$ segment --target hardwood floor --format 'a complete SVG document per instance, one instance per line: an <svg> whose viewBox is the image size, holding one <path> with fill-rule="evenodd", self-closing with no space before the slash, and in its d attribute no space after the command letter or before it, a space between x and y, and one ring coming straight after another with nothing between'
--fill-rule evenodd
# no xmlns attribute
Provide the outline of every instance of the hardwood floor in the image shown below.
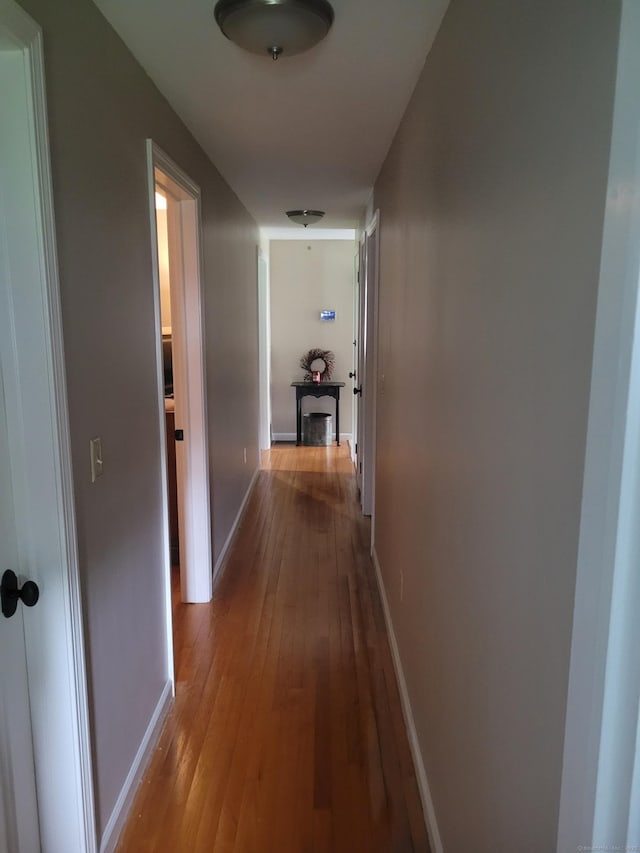
<svg viewBox="0 0 640 853"><path fill-rule="evenodd" d="M280 445L268 452L213 601L206 605L184 605L174 600L176 700L139 791L118 848L121 853L204 851L219 853L399 853L429 850L373 568L368 553L369 523L360 516L348 448L308 448Z"/></svg>

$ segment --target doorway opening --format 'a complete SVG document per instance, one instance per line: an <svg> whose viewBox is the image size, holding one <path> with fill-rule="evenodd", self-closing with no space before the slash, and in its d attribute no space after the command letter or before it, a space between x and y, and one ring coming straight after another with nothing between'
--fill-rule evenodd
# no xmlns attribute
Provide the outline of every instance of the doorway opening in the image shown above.
<svg viewBox="0 0 640 853"><path fill-rule="evenodd" d="M184 602L208 602L212 596L211 530L203 312L200 247L200 189L170 158L149 139L147 143L150 205L152 216L152 252L154 260L160 432L162 439L161 459L165 510L166 611L169 672L173 672L171 587L173 574L179 576L180 599Z"/></svg>
<svg viewBox="0 0 640 853"><path fill-rule="evenodd" d="M354 444L352 421L352 399L354 319L354 250L356 246L356 231L348 229L318 229L310 236L301 229L266 229L262 234L263 257L268 258L268 297L260 314L261 336L268 343L261 351L261 381L264 398L270 401L270 411L265 405L265 412L272 420L262 428L263 448L271 446L271 442L301 442L305 431L302 427L307 415L320 416L317 438L323 444ZM306 384L303 362L312 350L331 353L333 363L331 375L321 377L322 361L317 364L316 386L311 377L316 368L310 364Z"/></svg>
<svg viewBox="0 0 640 853"><path fill-rule="evenodd" d="M180 546L177 489L175 403L174 381L179 378L178 371L174 380L173 364L174 360L173 350L175 345L172 338L171 289L171 279L169 263L168 207L170 195L158 180L155 191L156 231L158 251L158 272L160 292L160 321L161 325L166 441L169 537L169 543L172 574L179 574L180 564ZM177 390L179 397L181 389Z"/></svg>

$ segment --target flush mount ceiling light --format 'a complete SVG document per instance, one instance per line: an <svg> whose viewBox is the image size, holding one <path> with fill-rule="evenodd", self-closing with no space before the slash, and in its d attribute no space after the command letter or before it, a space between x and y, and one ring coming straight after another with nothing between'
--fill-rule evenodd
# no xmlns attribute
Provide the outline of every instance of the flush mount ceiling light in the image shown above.
<svg viewBox="0 0 640 853"><path fill-rule="evenodd" d="M275 60L281 55L288 56L303 52L314 46L326 36L333 22L334 16L333 10L328 0L218 0L214 10L215 20L226 37L249 52L269 55Z"/></svg>
<svg viewBox="0 0 640 853"><path fill-rule="evenodd" d="M285 212L289 219L297 224L302 224L305 228L310 224L316 223L325 215L325 211L311 210L293 210Z"/></svg>

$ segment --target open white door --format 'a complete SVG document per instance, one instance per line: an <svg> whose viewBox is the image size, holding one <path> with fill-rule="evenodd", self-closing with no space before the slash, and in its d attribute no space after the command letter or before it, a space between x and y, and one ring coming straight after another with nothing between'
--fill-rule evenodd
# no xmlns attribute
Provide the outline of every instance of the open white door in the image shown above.
<svg viewBox="0 0 640 853"><path fill-rule="evenodd" d="M359 248L358 286L357 291L358 302L355 307L355 313L357 317L356 356L355 380L353 390L356 406L354 426L355 446L355 458L356 480L362 505L363 474L364 456L364 411L362 393L365 368L365 358L366 278L366 233L361 236Z"/></svg>
<svg viewBox="0 0 640 853"><path fill-rule="evenodd" d="M259 384L259 446L261 450L268 450L271 446L270 357L270 316L269 279L268 262L259 246L257 252L258 319Z"/></svg>
<svg viewBox="0 0 640 853"><path fill-rule="evenodd" d="M358 411L358 447L356 464L362 511L364 515L372 516L374 511L375 467L375 419L377 372L377 333L379 230L379 213L376 212L366 231L361 247L360 290L360 327L359 368L358 384L360 401Z"/></svg>
<svg viewBox="0 0 640 853"><path fill-rule="evenodd" d="M2 655L0 691L0 850L12 853L88 853L96 848L84 655L64 371L45 102L41 30L13 0L0 0L0 275L0 573L4 611L0 615L0 648ZM15 594L28 580L37 583L39 598L29 610Z"/></svg>
<svg viewBox="0 0 640 853"><path fill-rule="evenodd" d="M358 416L360 396L355 390L358 386L359 366L360 312L360 250L354 257L353 307L353 341L352 364L349 376L352 380L352 435L350 445L351 458L355 468L358 487L361 487L358 479L356 450L358 438Z"/></svg>
<svg viewBox="0 0 640 853"><path fill-rule="evenodd" d="M30 853L41 849L34 768L34 764L22 606L19 602L11 619L0 614L0 645L3 660L0 688L0 850ZM0 370L0 575L9 567L19 567L19 552L16 533L14 501L7 434L7 427L2 374Z"/></svg>

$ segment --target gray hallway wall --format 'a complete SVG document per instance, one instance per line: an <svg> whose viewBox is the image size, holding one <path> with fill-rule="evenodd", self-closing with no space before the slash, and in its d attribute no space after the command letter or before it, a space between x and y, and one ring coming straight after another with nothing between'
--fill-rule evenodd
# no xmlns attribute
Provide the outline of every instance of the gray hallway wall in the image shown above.
<svg viewBox="0 0 640 853"><path fill-rule="evenodd" d="M380 300L376 544L444 849L448 853L471 849L479 853L548 853L555 850L591 362L613 102L620 4L611 0L486 0L453 0L375 187L375 205L381 212Z"/></svg>
<svg viewBox="0 0 640 853"><path fill-rule="evenodd" d="M145 141L151 136L201 188L202 199L207 381L214 555L222 548L257 463L257 363L256 228L252 219L104 18L90 0L22 0L22 5L43 28L59 258L79 544L85 612L99 833L103 832L163 688L165 679L165 615L163 595L162 520L159 419L156 392L155 337ZM105 468L102 478L91 485L89 471L89 438L101 436ZM248 463L243 462L243 448L248 447Z"/></svg>

